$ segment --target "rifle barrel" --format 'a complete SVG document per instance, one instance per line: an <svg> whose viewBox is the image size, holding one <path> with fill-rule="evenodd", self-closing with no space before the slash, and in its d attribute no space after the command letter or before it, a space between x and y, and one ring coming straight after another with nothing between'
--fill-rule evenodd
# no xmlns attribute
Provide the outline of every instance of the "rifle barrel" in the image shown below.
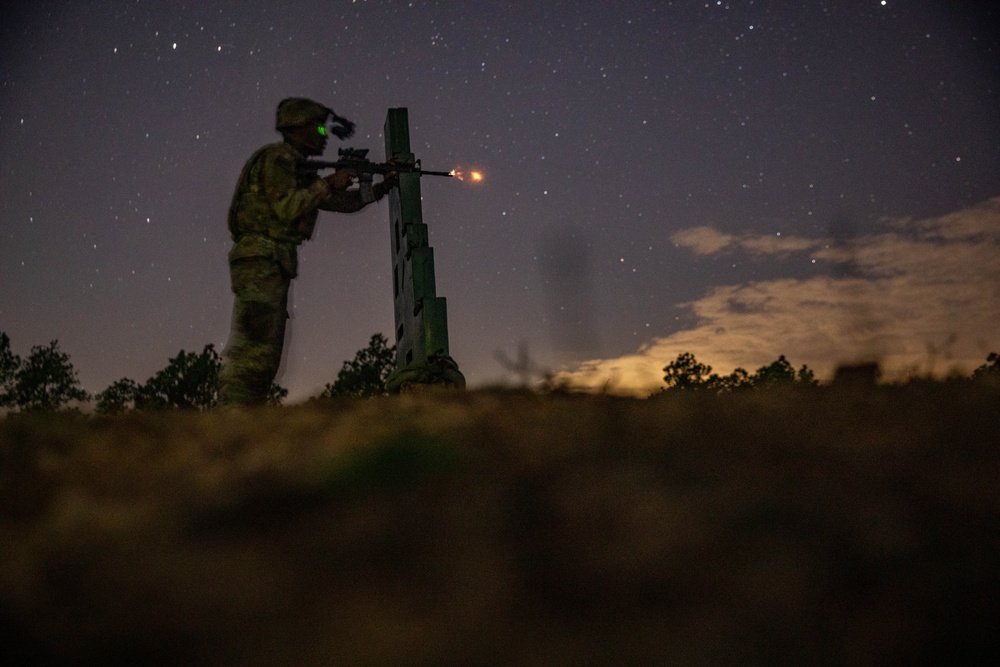
<svg viewBox="0 0 1000 667"><path fill-rule="evenodd" d="M331 161L309 160L304 163L307 168L316 169L325 169L332 168L365 171L367 167L377 167L372 173L381 173L396 169L400 173L417 173L421 175L452 177L453 173L444 171L434 171L418 169L412 164L397 164L398 170L386 163L367 163L344 161L339 161L335 162Z"/></svg>

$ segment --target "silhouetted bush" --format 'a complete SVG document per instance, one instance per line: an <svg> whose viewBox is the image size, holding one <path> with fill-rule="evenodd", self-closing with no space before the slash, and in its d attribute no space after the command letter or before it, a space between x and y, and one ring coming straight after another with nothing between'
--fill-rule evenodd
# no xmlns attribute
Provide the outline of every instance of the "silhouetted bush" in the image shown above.
<svg viewBox="0 0 1000 667"><path fill-rule="evenodd" d="M375 333L371 338L367 347L358 351L353 360L345 361L334 383L326 385L320 398L345 397L360 397L377 396L386 394L385 384L387 378L393 369L395 354L395 346L390 347L386 338L380 333Z"/></svg>
<svg viewBox="0 0 1000 667"><path fill-rule="evenodd" d="M699 362L692 353L686 352L681 354L664 368L666 387L663 391L708 391L718 393L723 393L747 389L762 389L776 386L796 384L804 386L814 386L818 384L813 372L804 364L797 373L794 368L783 355L769 365L761 367L752 375L742 368L738 367L730 374L725 376L711 373L713 367Z"/></svg>

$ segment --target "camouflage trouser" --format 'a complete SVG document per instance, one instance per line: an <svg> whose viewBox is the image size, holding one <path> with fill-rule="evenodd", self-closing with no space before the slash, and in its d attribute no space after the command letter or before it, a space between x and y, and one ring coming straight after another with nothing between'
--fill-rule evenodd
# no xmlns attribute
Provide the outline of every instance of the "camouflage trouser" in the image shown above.
<svg viewBox="0 0 1000 667"><path fill-rule="evenodd" d="M287 302L290 279L277 262L266 257L251 257L236 260L231 263L232 290L235 296L230 337L223 355L223 363L219 377L219 405L259 405L265 402L272 382L280 366L287 316Z"/></svg>

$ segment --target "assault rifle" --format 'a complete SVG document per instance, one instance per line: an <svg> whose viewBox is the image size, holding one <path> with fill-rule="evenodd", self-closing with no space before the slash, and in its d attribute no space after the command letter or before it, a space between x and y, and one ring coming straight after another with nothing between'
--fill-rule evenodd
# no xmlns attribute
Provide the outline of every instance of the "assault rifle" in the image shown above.
<svg viewBox="0 0 1000 667"><path fill-rule="evenodd" d="M454 172L422 170L419 159L412 162L399 162L373 163L366 158L370 149L338 148L339 160L333 161L307 160L303 163L305 168L317 170L330 168L349 171L356 173L361 181L370 180L373 174L385 175L391 172L404 173L416 173L420 175L454 177Z"/></svg>

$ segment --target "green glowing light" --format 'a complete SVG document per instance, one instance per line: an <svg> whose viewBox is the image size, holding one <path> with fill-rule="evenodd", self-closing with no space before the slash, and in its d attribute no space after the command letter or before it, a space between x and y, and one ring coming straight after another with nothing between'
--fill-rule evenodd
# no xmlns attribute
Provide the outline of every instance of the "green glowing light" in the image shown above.
<svg viewBox="0 0 1000 667"><path fill-rule="evenodd" d="M325 137L327 134L327 130L325 126L321 125L317 127L317 130L319 134Z"/></svg>

